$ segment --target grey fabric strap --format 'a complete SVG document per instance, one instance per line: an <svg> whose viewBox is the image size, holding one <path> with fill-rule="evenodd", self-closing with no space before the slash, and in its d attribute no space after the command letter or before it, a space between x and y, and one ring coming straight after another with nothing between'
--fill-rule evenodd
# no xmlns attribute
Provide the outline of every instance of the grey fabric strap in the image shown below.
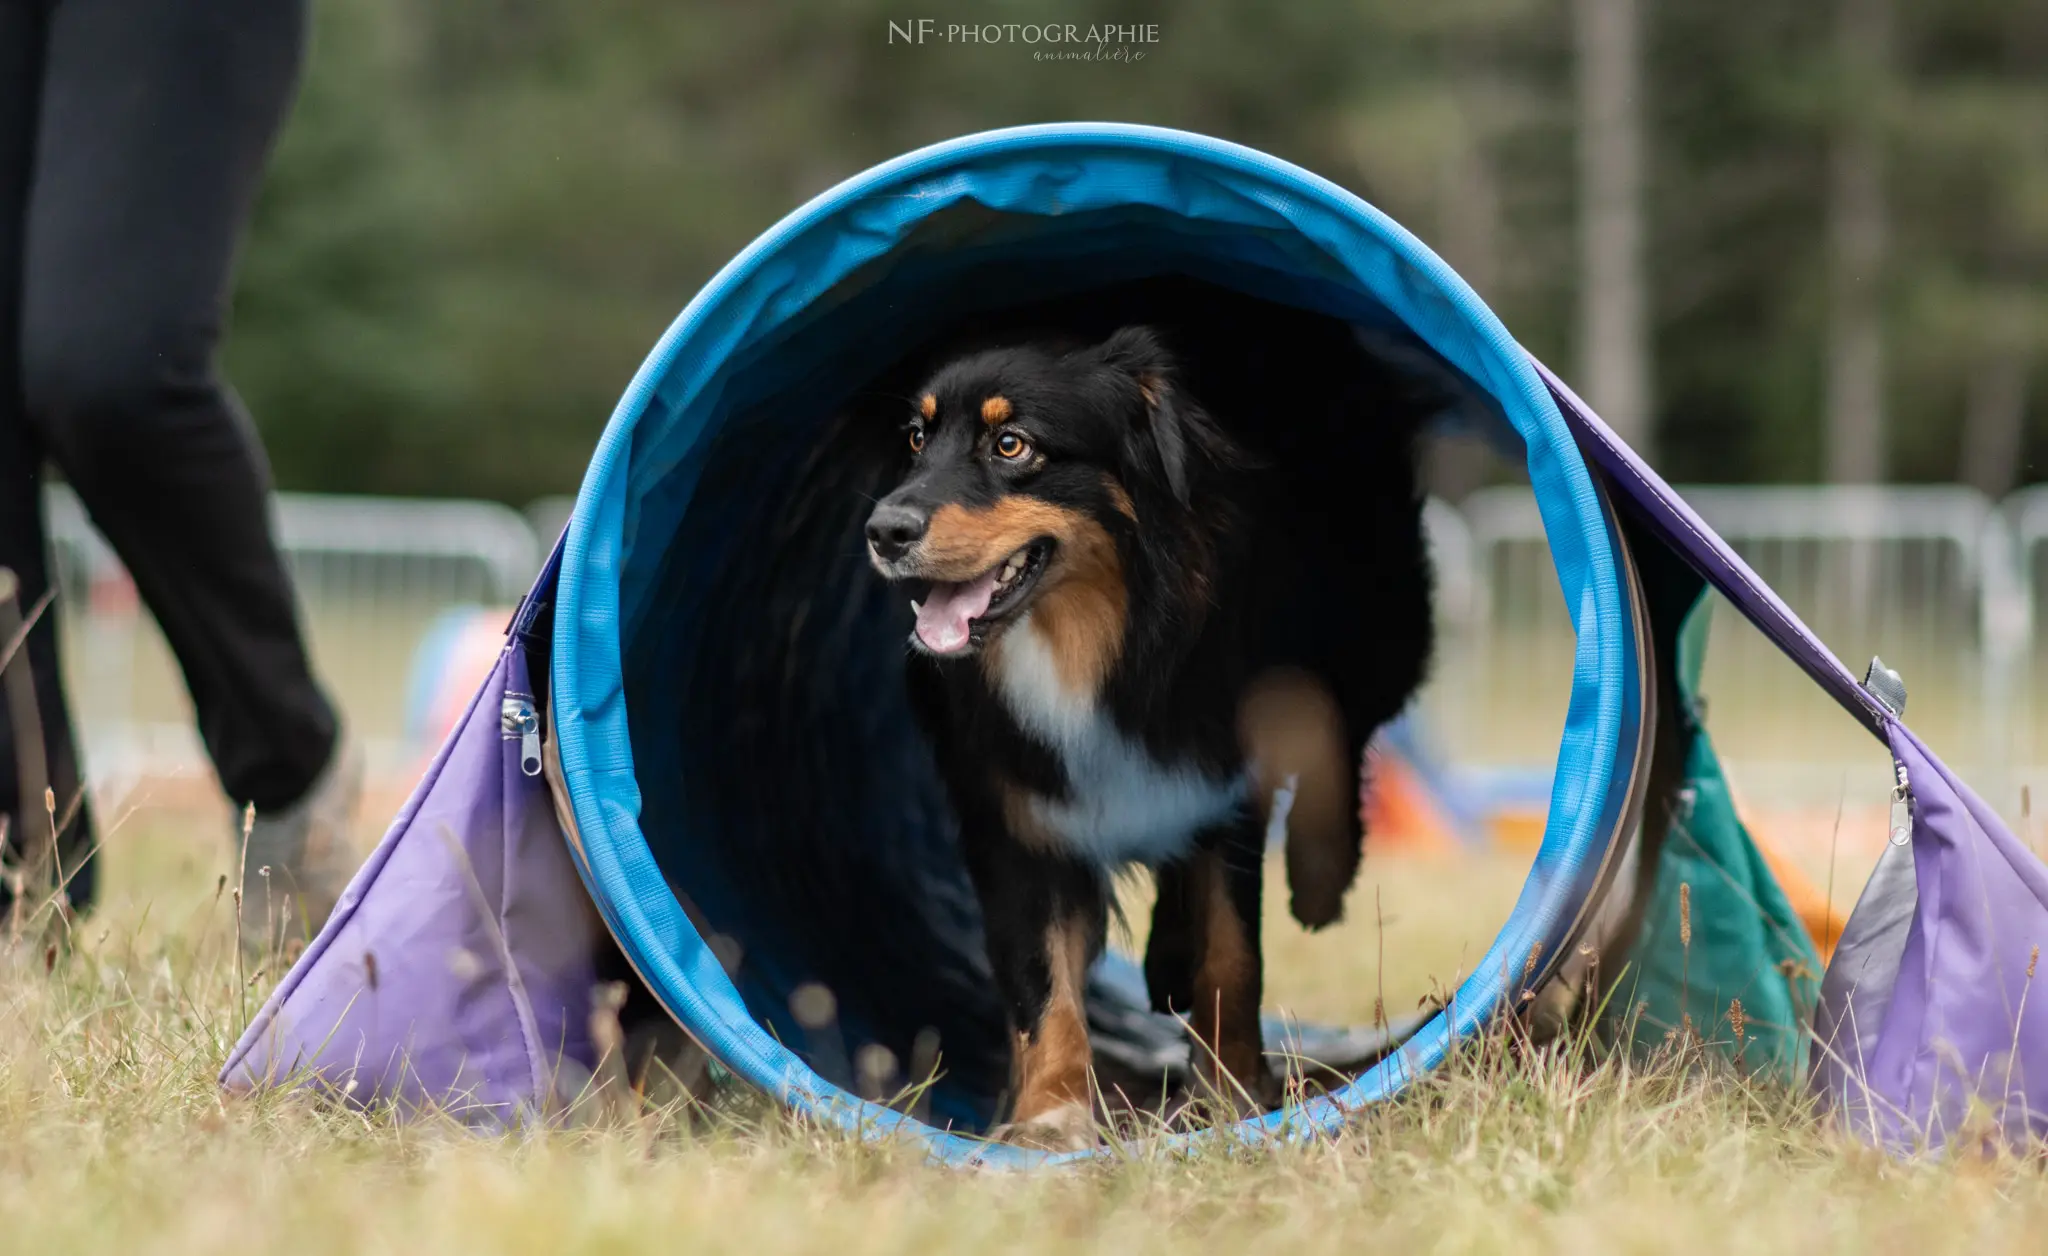
<svg viewBox="0 0 2048 1256"><path fill-rule="evenodd" d="M1832 1096L1849 1113L1860 1108L1853 1085L1876 1042L1895 989L1901 959L1918 903L1912 844L1888 843L1850 916L1823 979L1815 1013L1812 1064L1814 1087Z"/></svg>

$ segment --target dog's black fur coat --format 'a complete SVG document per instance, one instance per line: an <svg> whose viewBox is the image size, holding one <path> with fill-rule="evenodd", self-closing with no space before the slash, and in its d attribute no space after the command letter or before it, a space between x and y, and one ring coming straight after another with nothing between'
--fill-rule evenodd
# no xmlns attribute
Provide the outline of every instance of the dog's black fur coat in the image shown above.
<svg viewBox="0 0 2048 1256"><path fill-rule="evenodd" d="M1014 608L988 613L965 657L916 654L907 666L911 698L959 817L964 855L983 907L991 960L1024 1060L1016 1118L1027 1125L1068 1094L1031 1064L1072 975L1061 967L1094 955L1103 943L1112 859L1024 829L1017 798L1074 802L1074 765L999 694L986 664L1009 630L1029 617L1052 623L1051 597L1086 595L1102 614L1067 613L1078 673L1110 726L1158 766L1225 783L1245 776L1238 707L1254 677L1277 667L1300 669L1325 685L1343 716L1346 762L1357 765L1372 734L1406 704L1424 678L1431 647L1430 583L1413 446L1438 397L1364 348L1342 322L1180 279L1148 281L988 317L946 346L906 415L926 444L869 524L877 561L913 528L967 518L997 543L997 520L1049 518L1072 533L1018 577ZM1145 966L1155 1005L1208 1017L1208 1046L1240 1087L1257 1049L1259 890L1266 816L1249 798L1165 852L1143 842L1161 889ZM1217 991L1219 928L1236 937L1238 974ZM1013 461L993 452L1002 431L1024 439L1029 455ZM1335 873L1348 883L1362 836L1351 808L1351 863ZM1081 585L1121 583L1121 600Z"/></svg>

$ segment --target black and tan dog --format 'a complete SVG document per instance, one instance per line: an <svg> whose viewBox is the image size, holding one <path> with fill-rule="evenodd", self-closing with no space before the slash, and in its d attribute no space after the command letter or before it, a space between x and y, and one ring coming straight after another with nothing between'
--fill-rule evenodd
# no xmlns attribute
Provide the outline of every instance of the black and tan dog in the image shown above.
<svg viewBox="0 0 2048 1256"><path fill-rule="evenodd" d="M1150 317L1085 343L1044 336L1007 340L948 360L911 399L905 479L874 508L865 528L872 565L906 587L914 609L910 693L958 815L965 858L984 911L988 951L1017 1042L1012 1110L1003 1138L1060 1149L1094 1141L1083 975L1104 944L1113 873L1137 864L1154 870L1159 894L1144 967L1155 1006L1191 1017L1206 1078L1219 1097L1244 1107L1271 1095L1260 1030L1262 857L1273 794L1291 779L1288 854L1293 913L1311 928L1336 920L1361 853L1356 769L1369 736L1405 704L1423 677L1430 646L1429 581L1411 447L1422 406L1340 323L1216 292L1149 289L1132 302L1090 302L1082 325L1120 310Z"/></svg>

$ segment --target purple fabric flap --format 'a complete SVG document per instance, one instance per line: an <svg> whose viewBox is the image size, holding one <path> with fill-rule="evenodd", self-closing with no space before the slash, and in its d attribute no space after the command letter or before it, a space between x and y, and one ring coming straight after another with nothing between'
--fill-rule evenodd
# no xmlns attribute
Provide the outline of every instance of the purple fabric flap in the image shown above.
<svg viewBox="0 0 2048 1256"><path fill-rule="evenodd" d="M2035 995L2043 947L2048 947L2048 869L1910 730L1890 724L1892 751L1909 775L1918 902L1889 1006L1864 1071L1871 1134L1884 1144L1902 1148L1943 1145L1964 1129L1968 1107L1976 1099L2006 1137L2016 1141L2048 1134L2048 991Z"/></svg>
<svg viewBox="0 0 2048 1256"><path fill-rule="evenodd" d="M523 650L508 647L390 830L352 882L330 920L253 1020L222 1070L222 1085L241 1092L261 1085L310 1084L359 1102L439 1107L482 1122L518 1122L551 1105L558 1084L579 1085L593 1059L588 1036L594 918L560 833L543 778L523 774L519 737L504 730L504 701L530 693Z"/></svg>

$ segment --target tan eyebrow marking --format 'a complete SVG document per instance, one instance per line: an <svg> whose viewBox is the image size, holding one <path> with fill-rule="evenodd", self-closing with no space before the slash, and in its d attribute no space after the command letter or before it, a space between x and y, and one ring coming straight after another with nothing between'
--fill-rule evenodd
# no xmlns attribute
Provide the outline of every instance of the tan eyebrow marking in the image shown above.
<svg viewBox="0 0 2048 1256"><path fill-rule="evenodd" d="M1013 412L1012 404L1000 394L991 396L985 400L981 408L981 417L985 424L994 425L1009 419Z"/></svg>
<svg viewBox="0 0 2048 1256"><path fill-rule="evenodd" d="M935 418L938 406L938 402L935 394L927 393L920 399L919 408L924 418L928 420Z"/></svg>

